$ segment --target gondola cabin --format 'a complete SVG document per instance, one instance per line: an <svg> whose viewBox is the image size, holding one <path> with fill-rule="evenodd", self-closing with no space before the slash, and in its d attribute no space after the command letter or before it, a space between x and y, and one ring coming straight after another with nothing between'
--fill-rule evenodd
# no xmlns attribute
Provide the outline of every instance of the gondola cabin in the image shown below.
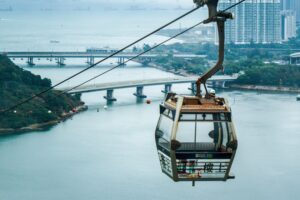
<svg viewBox="0 0 300 200"><path fill-rule="evenodd" d="M230 171L235 155L237 148L237 141L234 126L231 120L231 111L225 99L212 97L210 98L203 98L195 96L181 96L170 92L164 102L160 107L160 115L155 134L156 143L161 167L163 172L175 181L224 181L234 177L230 175Z"/></svg>

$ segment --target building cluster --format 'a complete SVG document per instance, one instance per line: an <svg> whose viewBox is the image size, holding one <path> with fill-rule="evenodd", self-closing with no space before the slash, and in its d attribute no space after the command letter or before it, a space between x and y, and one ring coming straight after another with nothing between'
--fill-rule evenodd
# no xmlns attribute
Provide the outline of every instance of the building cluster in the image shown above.
<svg viewBox="0 0 300 200"><path fill-rule="evenodd" d="M296 28L297 21L300 25L300 0L246 0L245 2L229 10L236 16L234 20L229 20L226 24L226 43L245 44L249 44L254 43L258 44L279 43L287 41L291 38L296 36L297 26ZM219 9L222 10L240 1L241 0L220 0Z"/></svg>

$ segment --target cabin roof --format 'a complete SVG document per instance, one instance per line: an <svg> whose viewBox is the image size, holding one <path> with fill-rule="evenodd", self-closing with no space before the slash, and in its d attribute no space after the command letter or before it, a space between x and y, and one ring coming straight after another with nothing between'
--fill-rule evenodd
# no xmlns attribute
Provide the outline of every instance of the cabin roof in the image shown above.
<svg viewBox="0 0 300 200"><path fill-rule="evenodd" d="M193 96L182 96L184 97L183 104L181 108L181 112L192 113L198 113L196 112L203 113L211 113L222 112L222 113L226 112L230 112L230 108L227 102L224 98L212 97L208 99L208 98L199 97ZM168 108L172 110L176 110L176 106L178 97L177 95L167 99L164 103L164 105Z"/></svg>

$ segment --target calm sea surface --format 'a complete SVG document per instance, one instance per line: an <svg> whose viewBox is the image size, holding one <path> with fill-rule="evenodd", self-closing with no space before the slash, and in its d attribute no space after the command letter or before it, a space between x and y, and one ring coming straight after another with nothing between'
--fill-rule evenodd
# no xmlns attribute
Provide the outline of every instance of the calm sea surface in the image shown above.
<svg viewBox="0 0 300 200"><path fill-rule="evenodd" d="M107 110L103 109L105 92L98 92L82 95L90 109L44 132L37 132L0 138L0 200L60 200L139 199L148 200L163 199L167 200L186 199L263 200L267 199L294 200L299 199L300 194L298 181L300 177L300 103L296 101L296 95L290 94L263 93L239 91L218 91L218 95L227 97L232 105L234 121L236 126L239 142L238 152L232 170L237 179L226 182L202 182L193 187L188 183L175 183L161 172L154 140L154 132L159 112L158 106L163 99L162 86L145 87L145 93L153 102L152 104L138 103L133 95L134 89L115 90L115 97L119 100ZM130 13L113 11L102 13L69 12L64 14L51 12L23 13L0 13L0 50L7 50L72 50L76 49L81 50L93 46L105 46L118 47L131 41L180 14L182 11L170 12L142 12ZM141 67L132 62L128 67L116 70L91 83L125 80L170 77L175 75L154 69ZM15 62L36 74L51 78L54 84L86 66L82 60L75 61L67 60L67 67L58 68L46 61L37 61L37 66L29 68L21 60ZM85 73L64 85L73 85L93 76L114 65L116 61L112 60ZM173 90L179 93L188 93L188 84L173 85ZM198 21L192 17L185 22L189 24ZM50 44L49 40L59 40L59 44ZM155 36L153 42L163 38Z"/></svg>

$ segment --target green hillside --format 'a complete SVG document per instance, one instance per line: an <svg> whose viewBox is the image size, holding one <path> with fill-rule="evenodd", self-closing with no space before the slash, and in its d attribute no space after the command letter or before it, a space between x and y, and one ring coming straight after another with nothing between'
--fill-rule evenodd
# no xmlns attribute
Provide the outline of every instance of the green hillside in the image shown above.
<svg viewBox="0 0 300 200"><path fill-rule="evenodd" d="M40 97L34 99L11 111L0 114L0 129L17 129L34 124L45 123L61 119L65 113L69 113L72 109L82 104L79 97L68 95L64 95L58 96L59 91L52 90ZM51 80L46 78L42 79L39 75L35 75L17 66L4 55L0 55L0 111L12 106L18 102L27 98L51 86Z"/></svg>

